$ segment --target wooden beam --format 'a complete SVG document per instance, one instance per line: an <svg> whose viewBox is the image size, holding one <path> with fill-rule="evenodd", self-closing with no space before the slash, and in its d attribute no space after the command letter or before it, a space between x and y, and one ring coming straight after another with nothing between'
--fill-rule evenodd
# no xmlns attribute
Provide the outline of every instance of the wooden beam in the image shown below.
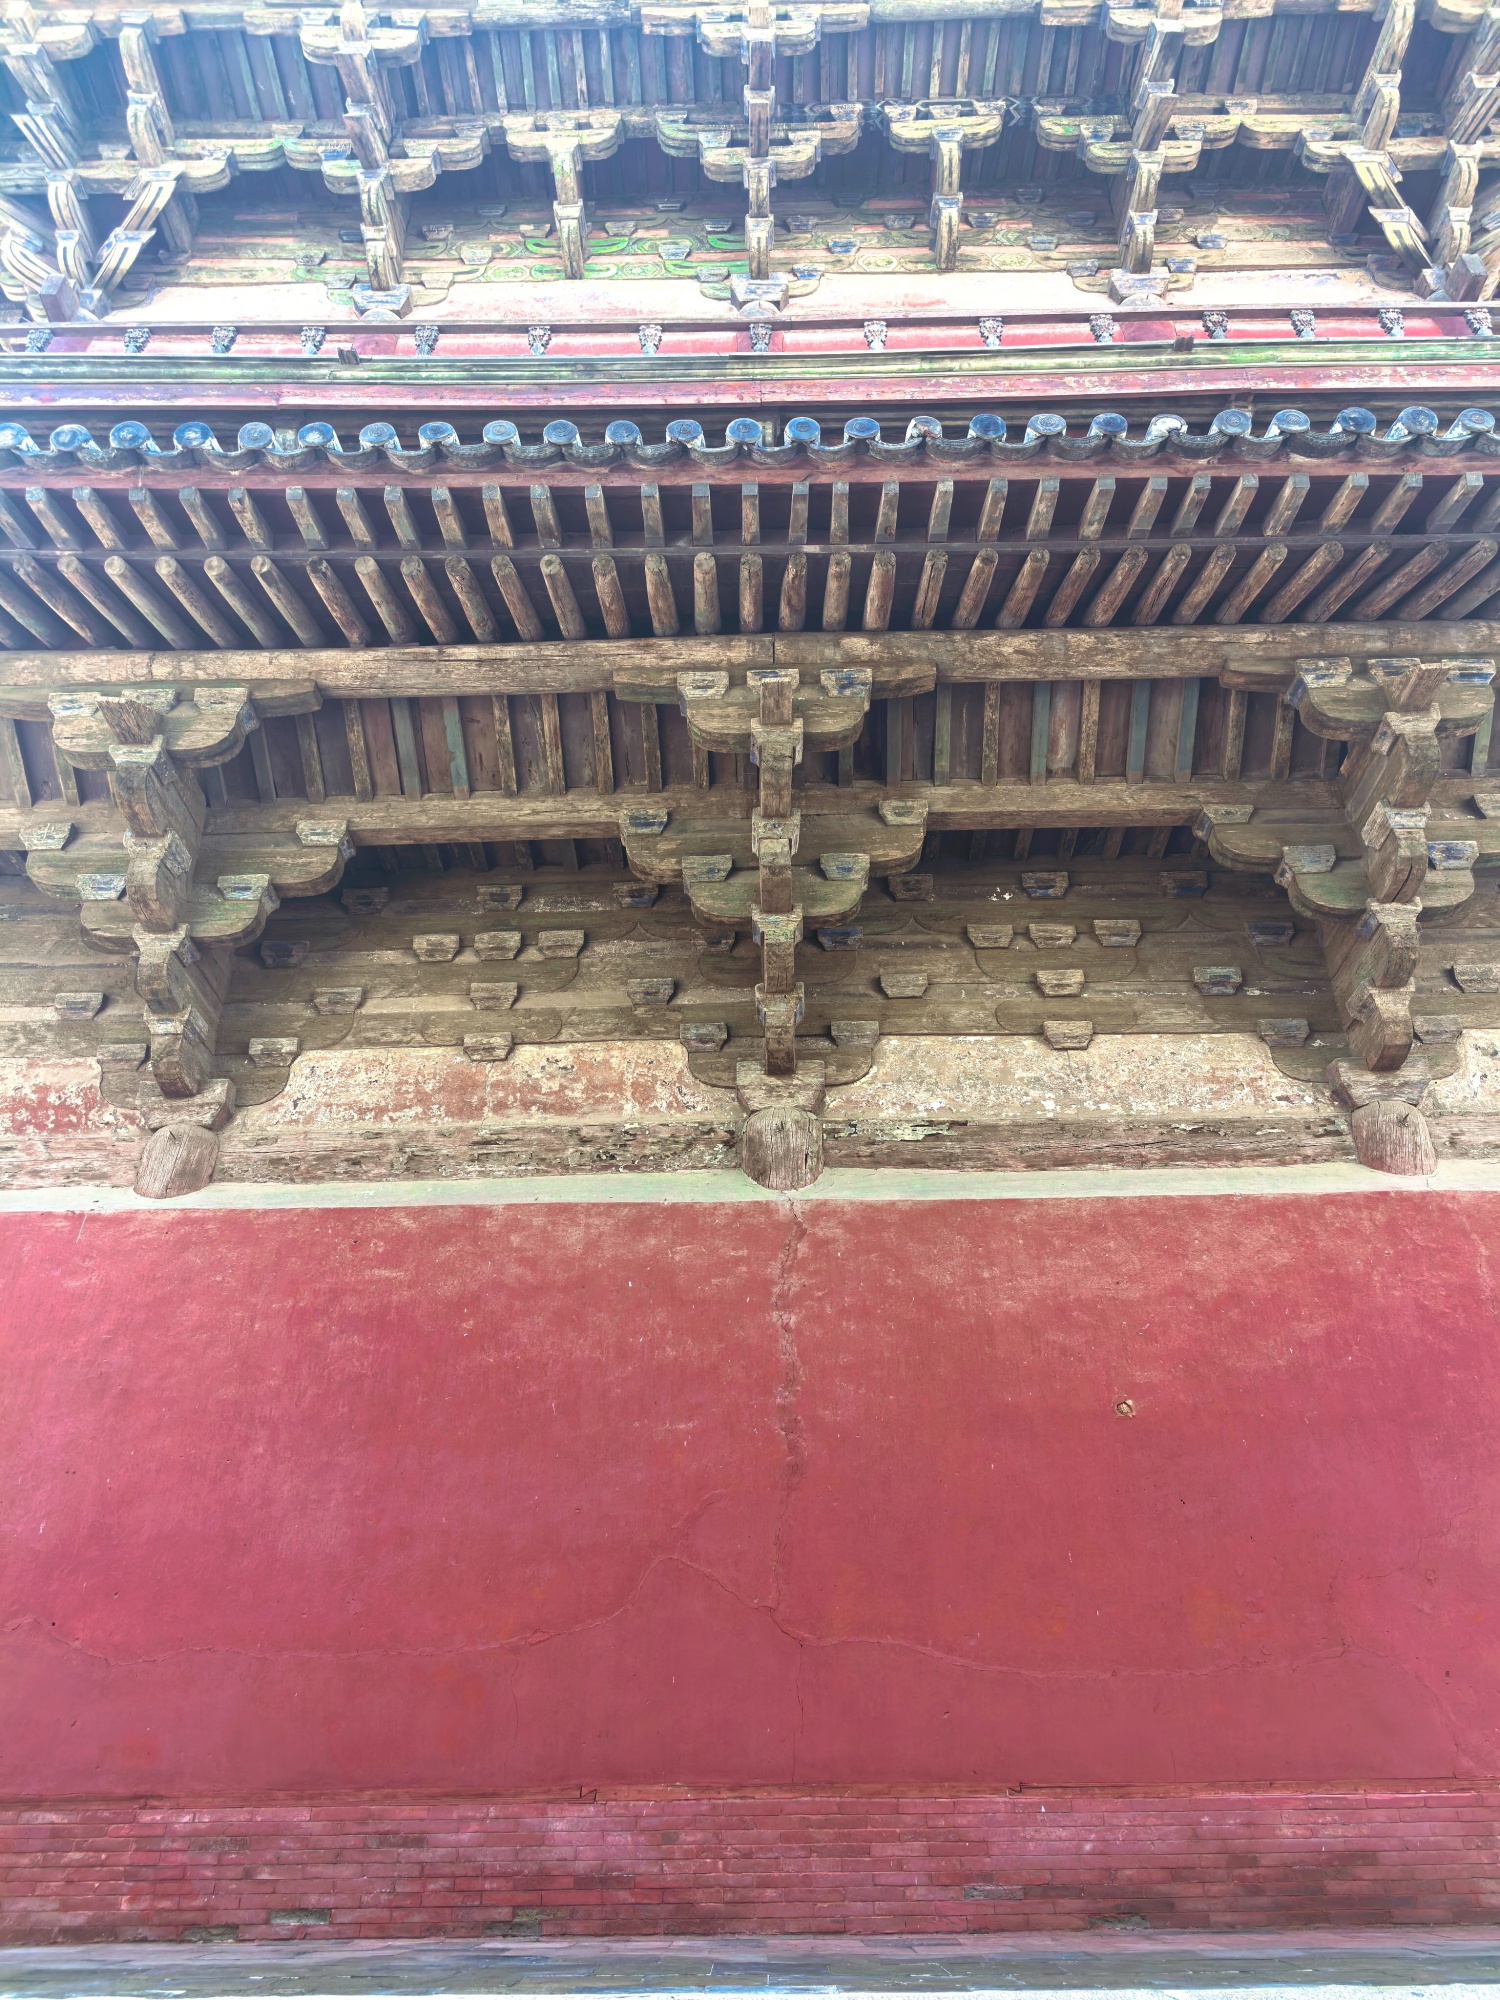
<svg viewBox="0 0 1500 2000"><path fill-rule="evenodd" d="M1078 749L1076 763L1076 775L1078 783L1091 785L1095 782L1101 687L1098 681L1083 683L1081 694Z"/></svg>
<svg viewBox="0 0 1500 2000"><path fill-rule="evenodd" d="M154 641L149 627L109 585L95 567L70 554L58 558L58 571L119 633L128 646L149 647Z"/></svg>
<svg viewBox="0 0 1500 2000"><path fill-rule="evenodd" d="M1267 624L1281 623L1309 597L1316 588L1343 559L1343 546L1334 540L1320 545L1266 603L1259 614L1261 622Z"/></svg>
<svg viewBox="0 0 1500 2000"><path fill-rule="evenodd" d="M498 622L481 588L472 566L465 557L454 555L445 560L445 570L474 638L483 643L497 643L500 635Z"/></svg>
<svg viewBox="0 0 1500 2000"><path fill-rule="evenodd" d="M303 645L321 648L325 643L325 633L300 594L281 570L272 556L258 555L251 561L251 572L273 605Z"/></svg>
<svg viewBox="0 0 1500 2000"><path fill-rule="evenodd" d="M1172 614L1172 624L1177 625L1191 625L1199 617L1234 561L1235 549L1233 543L1219 543L1208 553L1199 572Z"/></svg>
<svg viewBox="0 0 1500 2000"><path fill-rule="evenodd" d="M1039 547L1031 550L1026 556L1017 575L1013 581L995 621L998 629L1013 629L1022 625L1033 604L1047 570L1050 559L1047 549Z"/></svg>
<svg viewBox="0 0 1500 2000"><path fill-rule="evenodd" d="M1090 784L1057 774L1041 785L1022 777L990 785L960 780L943 787L908 780L900 785L901 796L928 804L928 826L935 831L1104 825L1168 828L1189 823L1205 806L1272 807L1292 820L1313 823L1341 816L1337 788L1323 779L1232 781L1199 775L1185 783L1099 779ZM445 793L339 800L353 840L360 847L618 837L620 795L576 786L561 794L472 791L467 798ZM211 806L205 831L210 836L264 844L278 834L294 835L296 820L307 815L305 800ZM734 787L704 792L680 785L659 793L669 811L729 823L746 818L745 795ZM862 779L847 789L820 783L798 791L803 814L870 810L886 793L885 787ZM113 821L112 807L95 805L79 809L86 824L97 818L101 832ZM6 816L0 812L0 841L18 842Z"/></svg>
<svg viewBox="0 0 1500 2000"><path fill-rule="evenodd" d="M0 686L49 690L107 684L232 682L255 686L289 681L315 685L329 697L591 691L616 685L655 686L661 699L675 702L679 672L722 668L738 679L751 667L786 664L812 680L825 668L870 667L876 688L926 672L950 681L1171 678L1217 674L1227 668L1289 674L1298 658L1327 653L1329 634L1318 623L1224 628L992 629L969 632L812 632L633 641L627 649L607 639L501 645L407 646L304 649L194 649L188 628L180 622L182 641L160 651L29 650L9 653L0 664ZM1451 659L1500 655L1500 620L1409 622L1341 623L1337 651L1355 660L1405 656ZM310 578L318 575L317 559L306 565Z"/></svg>
<svg viewBox="0 0 1500 2000"><path fill-rule="evenodd" d="M326 552L329 546L326 530L313 498L303 487L294 486L286 489L285 499L306 548L319 553ZM373 546L373 534L357 545L367 548Z"/></svg>
<svg viewBox="0 0 1500 2000"><path fill-rule="evenodd" d="M368 648L372 632L368 623L350 596L337 572L325 559L315 558L307 564L307 575L323 604L351 647Z"/></svg>
<svg viewBox="0 0 1500 2000"><path fill-rule="evenodd" d="M1133 612L1131 622L1134 627L1154 626L1191 560L1193 552L1191 544L1180 542L1172 545L1163 556L1155 575L1142 593Z"/></svg>
<svg viewBox="0 0 1500 2000"><path fill-rule="evenodd" d="M346 740L349 753L353 785L356 798L363 801L372 800L374 793L368 746L360 704L353 699L342 702Z"/></svg>
<svg viewBox="0 0 1500 2000"><path fill-rule="evenodd" d="M410 594L435 641L440 644L455 644L459 638L458 626L438 592L431 575L421 557L408 555L400 562L400 572Z"/></svg>
<svg viewBox="0 0 1500 2000"><path fill-rule="evenodd" d="M1101 557L1097 548L1085 546L1078 551L1069 569L1059 583L1044 615L1043 623L1047 627L1062 626L1078 603L1090 580L1099 566Z"/></svg>

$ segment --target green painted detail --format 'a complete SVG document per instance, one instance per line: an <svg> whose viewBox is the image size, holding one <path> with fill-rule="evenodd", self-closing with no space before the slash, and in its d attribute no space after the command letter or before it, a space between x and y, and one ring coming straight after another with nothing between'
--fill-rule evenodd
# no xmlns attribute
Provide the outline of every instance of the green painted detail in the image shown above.
<svg viewBox="0 0 1500 2000"><path fill-rule="evenodd" d="M415 1207L584 1204L703 1203L734 1205L885 1201L991 1202L1220 1196L1252 1199L1299 1194L1312 1198L1370 1193L1369 1169L1342 1161L1277 1167L1070 1169L1003 1171L829 1168L813 1186L788 1196L761 1189L736 1170L557 1174L508 1178L304 1183L222 1182L174 1199L173 1209L360 1209ZM0 1213L162 1213L160 1204L120 1187L64 1186L0 1192ZM1433 1176L1378 1183L1383 1200L1440 1200L1451 1193L1500 1189L1500 1168L1491 1162L1444 1160ZM1269 1989L1278 1996L1307 1991L1290 1987ZM1267 1987L1251 1989L1263 2000Z"/></svg>

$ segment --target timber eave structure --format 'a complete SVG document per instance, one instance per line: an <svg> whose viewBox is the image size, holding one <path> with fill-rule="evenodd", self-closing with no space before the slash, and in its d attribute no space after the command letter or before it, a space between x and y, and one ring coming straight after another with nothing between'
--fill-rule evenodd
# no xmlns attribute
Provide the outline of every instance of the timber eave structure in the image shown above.
<svg viewBox="0 0 1500 2000"><path fill-rule="evenodd" d="M1489 298L1500 283L1500 11L1393 0L1379 8L1037 5L566 8L37 8L15 0L0 38L13 142L0 153L0 836L0 1062L97 1066L88 1140L0 1143L17 1176L63 1175L119 1128L143 1193L182 1193L223 1171L298 1177L309 1147L289 1079L351 1081L346 1172L400 1172L414 1150L374 1132L419 1075L499 1118L415 1146L459 1171L738 1162L767 1187L805 1186L830 1156L857 1164L1348 1158L1402 1173L1500 1149L1483 1070L1500 1023L1500 775L1490 776L1500 617L1500 362ZM1019 1045L1081 1090L1087 1117L995 1124L999 1070ZM1164 1096L1114 1084L1111 1050L1148 1048L1186 1072ZM558 1076L634 1080L602 1139L589 1092L554 1116ZM883 1065L915 1050L929 1117L882 1106Z"/></svg>

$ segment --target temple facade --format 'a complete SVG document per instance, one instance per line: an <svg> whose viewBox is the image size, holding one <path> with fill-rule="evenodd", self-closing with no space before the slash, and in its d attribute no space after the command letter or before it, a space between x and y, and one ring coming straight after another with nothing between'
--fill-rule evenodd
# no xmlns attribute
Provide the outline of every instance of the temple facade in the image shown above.
<svg viewBox="0 0 1500 2000"><path fill-rule="evenodd" d="M0 1621L14 1720L0 1736L0 1929L10 1940L1493 1921L1500 1910L1500 1554L1485 1441L1500 1413L1491 1247L1500 1217L1500 769L1489 774L1500 623L1500 13L1463 0L979 0L487 0L406 7L9 1L0 22L0 1206L13 1568Z"/></svg>

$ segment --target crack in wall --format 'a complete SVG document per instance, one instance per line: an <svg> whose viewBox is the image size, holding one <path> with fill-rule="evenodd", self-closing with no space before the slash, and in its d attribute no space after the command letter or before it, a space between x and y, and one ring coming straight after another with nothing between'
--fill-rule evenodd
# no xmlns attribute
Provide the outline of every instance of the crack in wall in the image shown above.
<svg viewBox="0 0 1500 2000"><path fill-rule="evenodd" d="M160 1653L113 1656L48 1628L34 1614L11 1619L0 1630L7 1637L34 1636L102 1667L127 1671L192 1658L342 1662L420 1660L450 1661L499 1655L519 1660L537 1649L600 1630L631 1612L657 1570L674 1565L698 1576L743 1609L767 1618L776 1631L802 1651L863 1647L905 1654L968 1673L1044 1683L1075 1683L1137 1681L1186 1681L1296 1669L1343 1660L1380 1660L1403 1666L1410 1664L1380 1650L1348 1640L1272 1657L1230 1659L1201 1665L1132 1666L1113 1663L1092 1667L1049 1666L1031 1667L1010 1662L980 1659L902 1637L863 1633L825 1634L794 1628L775 1607L741 1593L712 1570L675 1552L654 1555L624 1599L605 1613L555 1630L493 1640L430 1645L336 1648L205 1646L169 1648Z"/></svg>
<svg viewBox="0 0 1500 2000"><path fill-rule="evenodd" d="M808 1223L795 1203L787 1202L784 1208L788 1233L778 1260L769 1308L770 1321L775 1332L779 1374L774 1401L774 1424L784 1450L773 1542L771 1577L771 1609L780 1612L790 1509L806 1470L806 1440L800 1405L805 1373L797 1343L795 1315L792 1304L797 1259L808 1234Z"/></svg>
<svg viewBox="0 0 1500 2000"><path fill-rule="evenodd" d="M806 1471L806 1435L800 1406L805 1373L797 1341L793 1301L798 1257L809 1232L807 1220L794 1200L782 1205L788 1232L777 1265L769 1312L776 1339L779 1372L774 1401L774 1423L784 1451L772 1544L770 1616L777 1629L795 1642L797 1650L793 1687L798 1717L791 1748L791 1775L795 1782L806 1721L802 1684L806 1638L789 1630L781 1611L791 1510Z"/></svg>

